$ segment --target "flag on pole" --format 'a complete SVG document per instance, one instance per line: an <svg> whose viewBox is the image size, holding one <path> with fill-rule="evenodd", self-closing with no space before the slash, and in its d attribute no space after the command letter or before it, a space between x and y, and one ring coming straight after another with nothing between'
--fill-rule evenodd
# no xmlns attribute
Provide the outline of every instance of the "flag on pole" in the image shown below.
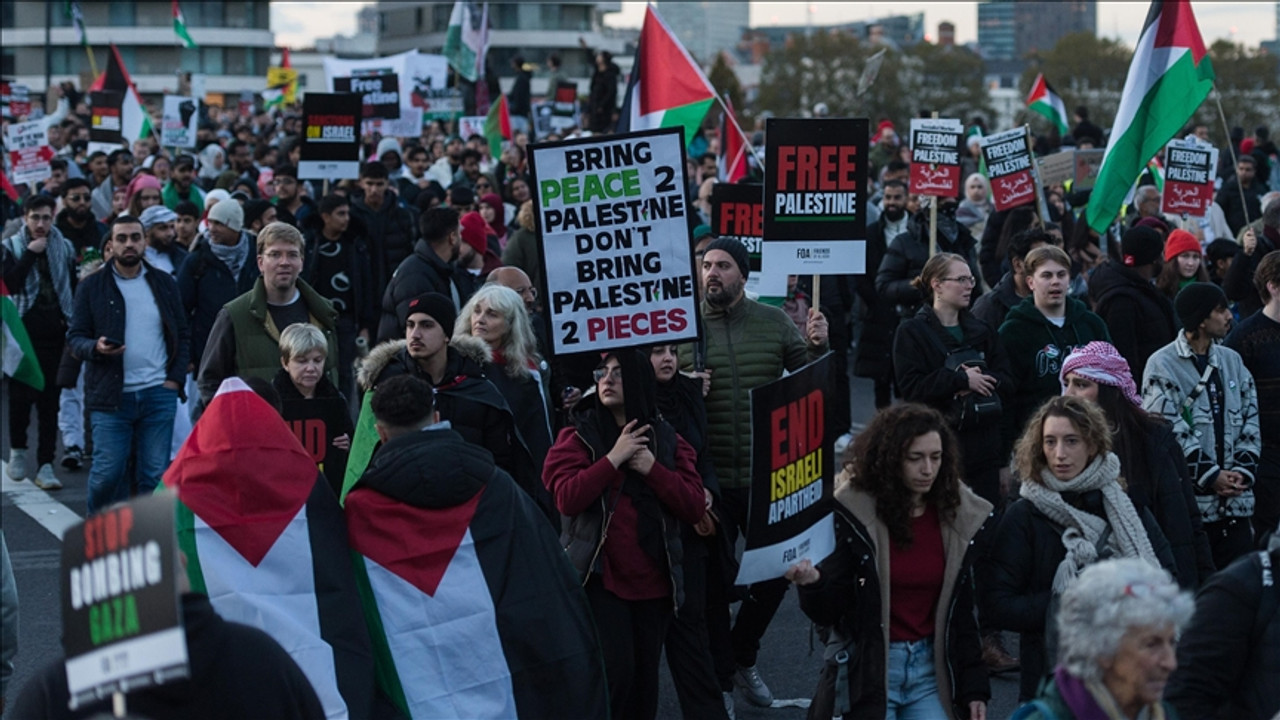
<svg viewBox="0 0 1280 720"><path fill-rule="evenodd" d="M182 42L184 48L191 49L198 47L197 43L192 39L187 29L184 16L180 8L178 0L172 0L171 5L173 20L174 31L177 36Z"/></svg>
<svg viewBox="0 0 1280 720"><path fill-rule="evenodd" d="M857 96L862 96L870 87L874 82L883 63L888 48L883 48L868 58L860 75L856 93Z"/></svg>
<svg viewBox="0 0 1280 720"><path fill-rule="evenodd" d="M722 182L735 183L748 174L748 141L736 120L732 103L726 94L724 98L724 110L720 124L720 155L718 159L718 179Z"/></svg>
<svg viewBox="0 0 1280 720"><path fill-rule="evenodd" d="M1037 75L1026 101L1028 108L1046 118L1056 126L1060 134L1064 136L1069 132L1068 116L1064 102L1048 82L1042 73Z"/></svg>
<svg viewBox="0 0 1280 720"><path fill-rule="evenodd" d="M106 70L96 80L89 89L98 91L105 90L120 92L124 97L121 109L121 131L126 142L131 144L135 140L146 138L154 132L151 119L131 79L115 44L111 44L111 49Z"/></svg>
<svg viewBox="0 0 1280 720"><path fill-rule="evenodd" d="M3 346L3 374L27 385L39 391L44 389L45 380L27 332L18 311L4 283L0 280L0 324L3 328L0 332L0 342Z"/></svg>
<svg viewBox="0 0 1280 720"><path fill-rule="evenodd" d="M284 92L284 102L290 106L297 102L298 76L296 71L294 71L291 79L286 86ZM290 48L286 46L282 50L282 55L281 68L288 70L292 70Z"/></svg>
<svg viewBox="0 0 1280 720"><path fill-rule="evenodd" d="M637 47L635 58L617 127L618 133L651 129L677 127L683 128L686 144L691 143L701 123L716 97L715 90L700 68L659 15L653 5L648 5Z"/></svg>
<svg viewBox="0 0 1280 720"><path fill-rule="evenodd" d="M461 0L457 0L454 4L446 34L443 52L450 65L460 77L472 82L482 78L483 59L488 41L487 12L487 2L482 6L478 3Z"/></svg>
<svg viewBox="0 0 1280 720"><path fill-rule="evenodd" d="M64 11L67 17L76 29L79 36L79 42L82 46L87 48L89 44L87 38L84 20L79 2L72 0L67 0L64 3Z"/></svg>
<svg viewBox="0 0 1280 720"><path fill-rule="evenodd" d="M1180 131L1213 87L1214 71L1188 0L1166 1L1155 0L1151 5L1131 63L1112 131L1087 209L1088 225L1101 234L1116 217L1126 193L1149 160Z"/></svg>
<svg viewBox="0 0 1280 720"><path fill-rule="evenodd" d="M507 99L505 95L499 95L498 101L492 105L486 117L484 125L484 133L488 142L492 158L501 157L503 140L512 140L512 132Z"/></svg>

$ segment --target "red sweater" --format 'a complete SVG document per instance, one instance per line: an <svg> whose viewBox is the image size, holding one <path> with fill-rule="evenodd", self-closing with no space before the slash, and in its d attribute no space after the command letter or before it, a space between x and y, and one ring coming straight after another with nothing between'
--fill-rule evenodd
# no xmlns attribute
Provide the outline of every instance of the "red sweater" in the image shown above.
<svg viewBox="0 0 1280 720"><path fill-rule="evenodd" d="M564 428L559 434L545 461L543 479L561 513L567 516L578 515L600 499L607 489L606 503L612 503L621 489L625 474L603 456L593 461L592 452L572 428ZM623 494L617 501L603 550L603 579L605 588L624 600L642 600L666 597L672 593L667 567L657 563L639 547L637 512L629 497ZM696 453L689 444L677 436L676 469L672 470L655 462L646 480L666 509L682 522L693 524L700 520L706 511L701 479L696 469Z"/></svg>
<svg viewBox="0 0 1280 720"><path fill-rule="evenodd" d="M938 512L934 505L928 505L922 515L912 519L913 543L909 549L903 549L891 541L890 546L890 642L915 641L934 636L936 608L943 584L945 568L945 555Z"/></svg>

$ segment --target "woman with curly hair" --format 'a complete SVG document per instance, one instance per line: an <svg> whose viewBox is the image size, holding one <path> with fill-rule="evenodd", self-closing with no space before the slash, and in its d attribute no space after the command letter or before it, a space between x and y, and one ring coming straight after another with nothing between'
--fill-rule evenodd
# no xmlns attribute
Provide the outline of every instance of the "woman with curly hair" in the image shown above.
<svg viewBox="0 0 1280 720"><path fill-rule="evenodd" d="M923 718L984 720L990 690L972 607L972 543L993 507L961 483L959 448L954 434L940 413L923 405L906 403L881 410L854 442L846 456L847 482L837 482L835 511L837 550L815 567L806 560L792 567L786 576L798 585L801 608L814 622L829 627L828 658L808 717L812 718Z"/></svg>
<svg viewBox="0 0 1280 720"><path fill-rule="evenodd" d="M1131 557L1173 571L1176 565L1168 542L1149 510L1135 507L1126 493L1119 460L1112 450L1112 432L1104 412L1095 404L1077 397L1061 396L1050 399L1032 416L1015 448L1015 469L1022 479L1020 498L1007 508L990 543L990 551L979 572L983 616L1002 629L1021 633L1021 700L1030 700L1056 655L1055 629L1048 620L1056 615L1056 601L1086 567L1101 559Z"/></svg>

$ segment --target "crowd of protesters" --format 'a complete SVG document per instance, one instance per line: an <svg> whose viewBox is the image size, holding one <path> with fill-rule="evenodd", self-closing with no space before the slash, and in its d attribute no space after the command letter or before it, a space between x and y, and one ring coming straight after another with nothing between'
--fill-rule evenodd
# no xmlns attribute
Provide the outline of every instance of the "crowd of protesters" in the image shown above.
<svg viewBox="0 0 1280 720"><path fill-rule="evenodd" d="M1101 236L1082 220L1089 192L1046 186L1047 217L1031 206L995 211L975 160L959 197L922 198L909 193L901 138L885 120L873 142L866 275L823 276L820 306L809 278L792 278L785 298L755 298L743 288L751 269L742 243L712 234L706 200L718 172L714 131L699 137L686 176L705 337L696 347L655 346L591 356L550 354L541 243L533 218L526 129L517 130L495 158L485 137L457 137L448 121L431 121L416 138L366 136L358 178L332 183L299 178L300 116L207 108L194 150L175 152L148 138L114 150L89 152L85 97L67 86L47 115L52 177L3 199L2 272L47 382L41 391L9 381L9 477L53 491L62 486L53 469L90 467L88 512L153 488L227 377L258 378L284 397L342 397L355 420L364 394L406 375L434 389L433 411L519 487L578 571L598 632L613 717L654 718L663 647L686 718L733 718L737 695L760 707L773 703L759 642L791 583L837 662L824 666L810 717L986 718L990 673L1021 672L1020 695L1040 717L1160 717L1165 697L1188 718L1272 716L1279 682L1275 586L1252 577L1280 517L1280 182L1266 127L1223 148L1217 199L1204 218L1163 216L1154 184L1140 179L1131 204ZM833 389L848 399L849 374L874 380L875 419L857 434L847 400L835 410L846 450L835 499L838 551L820 564L800 563L785 578L734 588L734 544L746 527L750 478L750 390L831 351L841 361ZM580 135L611 132L618 109L594 90L616 86L617 67L600 52ZM1104 138L1082 107L1074 144L1100 146ZM1212 623L1222 605L1241 615L1217 646ZM1263 658L1246 671L1225 673L1226 659ZM929 255L930 203L937 203L936 254ZM1176 669L1180 662L1217 675L1219 684ZM1019 634L1018 658L1001 641L1002 631ZM1175 629L1196 641L1173 651Z"/></svg>

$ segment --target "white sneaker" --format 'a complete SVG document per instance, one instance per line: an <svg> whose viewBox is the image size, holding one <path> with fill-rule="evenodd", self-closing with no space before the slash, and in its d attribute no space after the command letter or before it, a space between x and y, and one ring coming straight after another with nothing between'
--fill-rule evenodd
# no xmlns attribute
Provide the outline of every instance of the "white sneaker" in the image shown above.
<svg viewBox="0 0 1280 720"><path fill-rule="evenodd" d="M51 464L46 463L40 467L38 472L33 482L38 487L45 490L57 490L62 489L63 485L55 476Z"/></svg>
<svg viewBox="0 0 1280 720"><path fill-rule="evenodd" d="M7 465L7 473L8 477L15 481L23 481L26 477L28 473L27 456L27 449L21 449L11 448L9 461Z"/></svg>
<svg viewBox="0 0 1280 720"><path fill-rule="evenodd" d="M734 682L743 693L748 701L759 707L770 707L773 700L772 693L760 676L756 666L745 667L739 666L733 677Z"/></svg>

